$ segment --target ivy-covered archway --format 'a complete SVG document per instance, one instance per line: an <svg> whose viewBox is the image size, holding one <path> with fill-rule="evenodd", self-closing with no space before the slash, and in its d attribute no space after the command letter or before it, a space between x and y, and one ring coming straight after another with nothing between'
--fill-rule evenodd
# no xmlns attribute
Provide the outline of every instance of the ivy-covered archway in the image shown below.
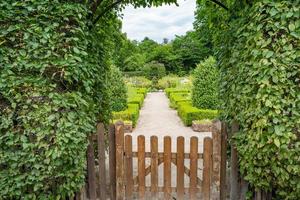
<svg viewBox="0 0 300 200"><path fill-rule="evenodd" d="M24 1L9 0L0 3L0 118L0 195L5 199L17 199L21 197L29 199L48 199L69 196L84 184L85 152L87 144L87 135L94 131L97 121L107 121L110 112L107 85L109 70L108 50L118 11L122 10L125 5L132 4L136 6L159 6L166 3L176 3L176 0L118 0L114 1L106 0L72 0L38 1L34 0ZM209 28L214 34L213 43L222 74L221 92L224 103L224 118L230 121L234 119L240 123L242 129L236 140L241 157L240 164L245 177L254 187L274 190L279 198L300 199L299 174L299 119L300 95L299 78L300 74L299 59L299 0L291 1L242 1L230 0L222 1L214 0L206 1L199 1L199 17L205 18Z"/></svg>

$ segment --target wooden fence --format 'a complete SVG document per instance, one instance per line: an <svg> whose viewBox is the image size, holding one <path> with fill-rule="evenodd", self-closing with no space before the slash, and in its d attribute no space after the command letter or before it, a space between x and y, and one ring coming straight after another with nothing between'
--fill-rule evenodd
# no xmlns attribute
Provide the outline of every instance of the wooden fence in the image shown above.
<svg viewBox="0 0 300 200"><path fill-rule="evenodd" d="M160 195L165 199L198 199L200 197L206 200L211 199L226 199L226 144L227 137L226 130L218 120L212 125L212 138L208 137L204 139L203 153L199 153L198 144L198 138L193 136L190 140L190 148L189 153L185 152L185 137L178 137L176 140L176 151L172 153L171 149L172 138L167 136L163 138L163 152L158 152L158 136L152 136L150 140L150 152L145 152L146 146L144 136L138 136L137 141L138 150L136 152L132 150L132 137L129 135L124 136L124 125L119 122L114 125L110 125L108 133L106 135L103 124L98 124L96 133L89 137L89 144L87 152L87 184L75 197L76 200L83 200L87 199L94 200L98 199L100 200L109 199L113 200L130 199L136 197L139 199L145 199L146 192L154 199ZM171 164L176 165L176 187L171 187ZM133 172L133 159L137 159L137 176ZM163 164L163 177L158 174L158 167ZM145 176L150 175L150 185L146 185ZM188 184L184 184L184 175L188 176L189 180ZM150 159L150 165L146 166L145 159ZM163 180L163 185L158 184L160 176ZM203 165L199 167L198 160L203 160ZM202 176L198 173L198 168L202 168ZM185 160L189 160L188 166L185 165ZM108 140L108 150L106 143ZM202 133L194 133L196 135Z"/></svg>

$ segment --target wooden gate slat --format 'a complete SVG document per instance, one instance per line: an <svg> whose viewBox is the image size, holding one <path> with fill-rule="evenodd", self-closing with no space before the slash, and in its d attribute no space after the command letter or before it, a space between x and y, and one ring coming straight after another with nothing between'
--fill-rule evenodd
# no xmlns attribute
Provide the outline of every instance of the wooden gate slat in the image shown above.
<svg viewBox="0 0 300 200"><path fill-rule="evenodd" d="M204 153L203 166L204 164L203 173L203 199L205 200L209 200L210 198L211 179L212 165L212 151L213 146L212 139L208 137L205 137L204 140Z"/></svg>
<svg viewBox="0 0 300 200"><path fill-rule="evenodd" d="M126 199L132 199L133 191L133 173L132 156L132 138L130 135L126 135L125 138L125 167L126 171L125 175L126 179L125 184L126 182L125 191L125 195Z"/></svg>
<svg viewBox="0 0 300 200"><path fill-rule="evenodd" d="M145 197L145 138L143 135L139 135L141 136L138 136L138 173L139 195L139 199L144 199Z"/></svg>
<svg viewBox="0 0 300 200"><path fill-rule="evenodd" d="M99 195L100 200L106 200L106 177L105 158L105 129L103 123L101 123L97 125L97 139L98 155L99 173L98 189Z"/></svg>
<svg viewBox="0 0 300 200"><path fill-rule="evenodd" d="M184 199L184 136L183 138L182 136L177 138L177 174L177 199L181 200Z"/></svg>
<svg viewBox="0 0 300 200"><path fill-rule="evenodd" d="M88 176L88 194L90 199L92 200L96 200L96 180L95 165L95 161L93 144L93 137L92 134L89 138L89 143L87 151L87 155L88 159L87 158Z"/></svg>
<svg viewBox="0 0 300 200"><path fill-rule="evenodd" d="M116 198L116 153L115 146L116 148L115 137L115 125L113 124L112 123L109 127L109 170L110 178L109 176L110 182L110 198L111 200L115 200Z"/></svg>
<svg viewBox="0 0 300 200"><path fill-rule="evenodd" d="M171 197L171 137L169 136L165 136L164 139L164 199L170 199Z"/></svg>
<svg viewBox="0 0 300 200"><path fill-rule="evenodd" d="M197 187L197 175L198 161L197 157L198 159L197 153L198 155L198 138L196 137L191 137L190 142L190 198L191 200L196 199Z"/></svg>
<svg viewBox="0 0 300 200"><path fill-rule="evenodd" d="M116 144L116 199L119 200L123 200L124 194L124 184L123 180L124 176L124 157L123 159L124 153L124 125L122 124L116 124L116 136L115 140Z"/></svg>
<svg viewBox="0 0 300 200"><path fill-rule="evenodd" d="M151 172L151 198L154 199L152 200L157 199L158 189L158 140L157 136L151 136Z"/></svg>
<svg viewBox="0 0 300 200"><path fill-rule="evenodd" d="M220 200L225 200L226 198L226 180L227 158L227 127L225 122L223 122L222 124L221 137L222 135L221 142L221 162L220 169L221 167L220 184Z"/></svg>

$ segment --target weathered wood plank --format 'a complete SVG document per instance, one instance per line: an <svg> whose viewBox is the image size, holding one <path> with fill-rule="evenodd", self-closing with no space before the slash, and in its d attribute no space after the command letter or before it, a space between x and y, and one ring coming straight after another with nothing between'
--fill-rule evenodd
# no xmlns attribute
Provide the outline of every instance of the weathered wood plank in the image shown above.
<svg viewBox="0 0 300 200"><path fill-rule="evenodd" d="M212 130L213 148L212 167L211 186L211 197L209 197L213 200L219 200L220 198L220 190L221 162L221 136L222 138L221 131L222 125L220 120L215 120L214 122L213 120Z"/></svg>
<svg viewBox="0 0 300 200"><path fill-rule="evenodd" d="M164 189L164 199L169 200L167 199L171 199L171 137L169 136L165 136L164 139Z"/></svg>
<svg viewBox="0 0 300 200"><path fill-rule="evenodd" d="M93 144L93 138L91 135L89 138L89 143L87 151L87 159L88 177L88 194L90 199L92 200L96 200L96 180L95 165L95 161Z"/></svg>
<svg viewBox="0 0 300 200"><path fill-rule="evenodd" d="M139 199L144 199L145 197L145 138L143 135L139 135L141 136L138 136L138 175L139 193Z"/></svg>
<svg viewBox="0 0 300 200"><path fill-rule="evenodd" d="M115 137L115 125L113 124L112 123L109 127L109 163L110 187L110 198L111 200L115 200L116 198L116 151L115 146L116 148Z"/></svg>
<svg viewBox="0 0 300 200"><path fill-rule="evenodd" d="M145 152L145 158L151 158L151 152ZM188 153L184 153L184 159L190 159L190 154ZM177 153L171 153L171 157L172 159L176 159L177 157ZM158 152L158 156L159 158L163 158L164 157L164 153L162 152ZM203 155L202 153L198 153L198 159L203 159ZM133 152L133 157L138 157L138 152Z"/></svg>
<svg viewBox="0 0 300 200"><path fill-rule="evenodd" d="M210 200L211 198L211 185L212 167L211 165L212 161L213 145L213 141L211 138L207 137L205 138L204 139L204 155L203 166L204 164L203 173L203 187L202 185L203 191L203 199L206 200Z"/></svg>
<svg viewBox="0 0 300 200"><path fill-rule="evenodd" d="M151 198L154 200L156 200L158 197L158 140L157 136L151 136L151 172Z"/></svg>
<svg viewBox="0 0 300 200"><path fill-rule="evenodd" d="M97 125L97 139L98 155L99 173L98 187L99 197L100 200L106 200L106 176L105 157L105 128L103 123L101 123Z"/></svg>
<svg viewBox="0 0 300 200"><path fill-rule="evenodd" d="M116 141L116 199L119 200L123 200L125 190L124 189L124 146L124 125L122 124L116 124L115 143Z"/></svg>
<svg viewBox="0 0 300 200"><path fill-rule="evenodd" d="M126 179L125 184L126 182L125 191L125 195L126 199L132 199L133 197L133 172L132 155L132 136L128 135L126 135L125 138L125 159Z"/></svg>
<svg viewBox="0 0 300 200"><path fill-rule="evenodd" d="M196 137L191 137L190 142L190 190L189 194L190 200L194 200L197 199L196 192L197 194L197 178L198 160L197 156L198 152L198 138Z"/></svg>
<svg viewBox="0 0 300 200"><path fill-rule="evenodd" d="M180 200L184 199L184 143L185 141L183 136L177 138L177 174L177 199Z"/></svg>
<svg viewBox="0 0 300 200"><path fill-rule="evenodd" d="M226 198L226 179L227 161L227 128L226 123L223 122L222 125L221 136L221 168L220 185L220 200L225 200Z"/></svg>

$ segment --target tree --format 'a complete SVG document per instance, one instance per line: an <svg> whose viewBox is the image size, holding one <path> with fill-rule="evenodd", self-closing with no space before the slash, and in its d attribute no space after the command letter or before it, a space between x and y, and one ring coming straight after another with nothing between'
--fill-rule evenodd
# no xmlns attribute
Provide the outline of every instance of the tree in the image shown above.
<svg viewBox="0 0 300 200"><path fill-rule="evenodd" d="M195 31L189 31L183 36L176 36L172 43L174 52L179 58L180 59L185 70L188 71L195 68L198 63L206 58L210 55L212 54L212 46L210 41L209 43L209 36Z"/></svg>

